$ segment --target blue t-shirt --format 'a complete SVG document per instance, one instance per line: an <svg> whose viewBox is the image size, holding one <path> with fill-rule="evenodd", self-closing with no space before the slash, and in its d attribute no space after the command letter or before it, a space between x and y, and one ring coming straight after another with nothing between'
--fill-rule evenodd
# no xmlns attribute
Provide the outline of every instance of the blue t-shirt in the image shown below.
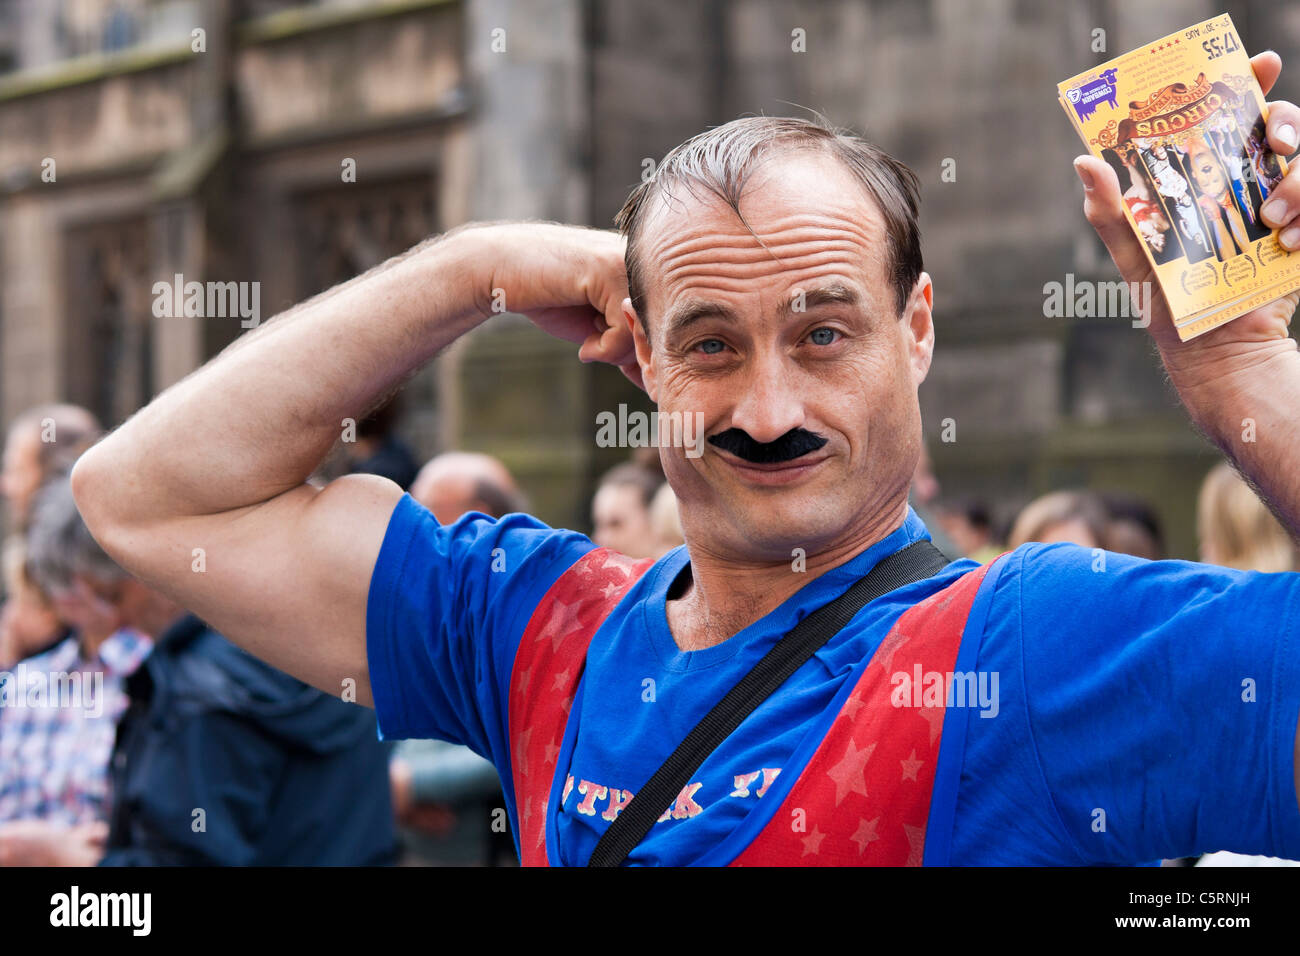
<svg viewBox="0 0 1300 956"><path fill-rule="evenodd" d="M967 707L964 746L952 759L960 760L949 860L954 864L1131 864L1219 849L1300 858L1300 817L1294 781L1294 748L1300 705L1300 647L1295 616L1300 574L1261 574L1180 561L1157 562L1065 544L1020 547L993 566L972 612L961 655L988 679L978 702ZM394 510L371 581L367 617L369 672L381 738L435 737L466 745L498 766L512 822L517 820L509 757L507 698L515 652L535 606L560 575L595 546L588 538L516 513L496 521L474 512L445 527L407 495ZM665 554L628 592L593 639L572 714L577 734L559 758L566 784L547 836L552 863L584 865L624 792L635 793L697 723L802 616L835 598L884 557L929 533L912 510L900 529L842 565L815 578L771 613L721 644L689 653L678 650L667 624L666 595L690 562L685 546ZM962 559L935 576L889 593L863 609L708 758L691 780L701 782L676 813L656 824L627 860L632 864L721 865L735 858L784 798L826 728L828 707L906 609L977 565Z"/></svg>

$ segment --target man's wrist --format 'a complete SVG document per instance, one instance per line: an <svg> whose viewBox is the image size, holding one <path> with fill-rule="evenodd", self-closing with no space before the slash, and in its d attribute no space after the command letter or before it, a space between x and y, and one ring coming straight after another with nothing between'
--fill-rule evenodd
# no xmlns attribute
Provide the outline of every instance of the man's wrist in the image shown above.
<svg viewBox="0 0 1300 956"><path fill-rule="evenodd" d="M1289 379L1299 373L1294 340L1283 339L1270 341L1209 343L1202 345L1183 343L1161 350L1162 361L1178 394L1194 423L1225 451L1230 451L1246 419L1258 419L1278 395L1290 385Z"/></svg>
<svg viewBox="0 0 1300 956"><path fill-rule="evenodd" d="M417 264L426 280L425 287L437 290L444 317L457 325L476 325L491 314L491 269L490 248L485 231L480 224L469 224L446 233L417 254Z"/></svg>

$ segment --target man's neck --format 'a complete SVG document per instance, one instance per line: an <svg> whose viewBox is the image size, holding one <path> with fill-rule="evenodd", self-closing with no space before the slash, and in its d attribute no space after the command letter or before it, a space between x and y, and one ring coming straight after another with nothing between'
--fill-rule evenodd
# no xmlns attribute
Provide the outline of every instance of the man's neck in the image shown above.
<svg viewBox="0 0 1300 956"><path fill-rule="evenodd" d="M850 538L806 557L803 569L796 572L791 561L743 563L714 554L705 546L688 545L691 559L689 570L690 578L680 596L669 596L666 607L669 628L679 649L683 651L698 650L719 644L777 608L810 581L857 556L901 527L907 516L907 503L905 499L897 509L892 509Z"/></svg>

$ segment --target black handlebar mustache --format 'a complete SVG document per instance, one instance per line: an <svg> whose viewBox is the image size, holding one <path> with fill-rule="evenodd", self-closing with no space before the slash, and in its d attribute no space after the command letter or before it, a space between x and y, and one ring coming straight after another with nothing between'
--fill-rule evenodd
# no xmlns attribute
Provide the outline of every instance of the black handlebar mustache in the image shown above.
<svg viewBox="0 0 1300 956"><path fill-rule="evenodd" d="M827 443L828 439L803 429L793 429L768 444L757 442L742 430L733 428L708 437L709 443L742 459L753 463L764 464L791 461L811 452L819 450Z"/></svg>

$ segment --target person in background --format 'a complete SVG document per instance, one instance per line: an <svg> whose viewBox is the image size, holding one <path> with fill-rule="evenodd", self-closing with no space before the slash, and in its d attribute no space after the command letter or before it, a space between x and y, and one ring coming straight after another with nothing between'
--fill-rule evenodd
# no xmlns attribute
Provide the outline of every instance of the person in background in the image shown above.
<svg viewBox="0 0 1300 956"><path fill-rule="evenodd" d="M655 495L663 481L662 475L635 463L626 463L612 468L601 478L592 502L593 541L597 544L636 559L656 556L657 541L651 522L650 509Z"/></svg>
<svg viewBox="0 0 1300 956"><path fill-rule="evenodd" d="M409 490L413 498L427 508L441 524L450 524L464 514L475 511L494 517L524 510L526 504L511 474L499 460L486 454L456 451L444 453L433 458L420 470Z"/></svg>
<svg viewBox="0 0 1300 956"><path fill-rule="evenodd" d="M1013 550L1028 542L1049 543L1067 542L1090 548L1105 548L1109 516L1102 501L1092 492L1077 490L1065 490L1048 493L1033 501L1022 510L1014 522L1007 544L1008 550Z"/></svg>
<svg viewBox="0 0 1300 956"><path fill-rule="evenodd" d="M25 566L25 542L21 536L15 535L4 542L0 564L3 574L3 588L8 597L0 607L0 670L6 670L25 658L40 653L69 636L69 631L60 621L50 601L30 579Z"/></svg>
<svg viewBox="0 0 1300 956"><path fill-rule="evenodd" d="M650 519L656 547L656 558L685 543L676 496L669 484L665 481L655 494L650 507Z"/></svg>
<svg viewBox="0 0 1300 956"><path fill-rule="evenodd" d="M1208 473L1201 486L1197 509L1197 525L1201 561L1237 569L1271 572L1294 571L1297 567L1297 556L1294 544L1288 534L1255 493L1227 462L1220 462ZM1225 851L1204 854L1194 865L1204 867L1241 866L1300 866L1300 862L1264 856L1251 856Z"/></svg>
<svg viewBox="0 0 1300 956"><path fill-rule="evenodd" d="M34 407L16 416L8 432L0 462L0 495L5 500L10 534L3 544L4 576L0 580L5 602L0 607L0 668L49 648L69 636L66 628L53 612L48 598L30 583L23 569L23 533L36 492L55 475L68 472L80 454L94 443L102 433L99 422L90 411L75 405L57 404Z"/></svg>
<svg viewBox="0 0 1300 956"><path fill-rule="evenodd" d="M962 551L946 532L936 514L941 488L933 469L927 446L923 440L920 447L920 454L910 482L908 503L926 525L931 535L932 542L940 551L951 559L960 555Z"/></svg>
<svg viewBox="0 0 1300 956"><path fill-rule="evenodd" d="M99 422L90 411L75 405L55 404L34 407L16 416L8 432L0 465L0 491L6 502L12 526L20 532L25 528L32 503L38 491L53 475L69 471L77 458L99 438L102 432Z"/></svg>
<svg viewBox="0 0 1300 956"><path fill-rule="evenodd" d="M1120 492L1104 492L1100 496L1108 515L1104 546L1107 550L1153 560L1163 560L1167 555L1160 521L1153 508L1138 496Z"/></svg>
<svg viewBox="0 0 1300 956"><path fill-rule="evenodd" d="M98 571L116 567L103 553L71 555L59 515L72 502L66 476L55 478L26 504L26 568L32 582L49 597L58 618L72 630L50 649L20 662L0 686L0 811L0 861L7 865L91 865L100 857L109 809L109 762L120 719L130 703L125 685L153 646L147 634L117 618L101 592L85 584ZM56 560L74 563L79 576L54 590L43 570Z"/></svg>
<svg viewBox="0 0 1300 956"><path fill-rule="evenodd" d="M1292 571L1297 569L1295 547L1290 537L1253 491L1229 464L1221 462L1208 473L1202 484L1198 500L1197 523L1201 561L1230 568L1271 572Z"/></svg>
<svg viewBox="0 0 1300 956"><path fill-rule="evenodd" d="M375 474L388 478L405 490L410 487L418 472L418 462L410 449L395 433L395 424L401 413L400 397L396 395L357 424L355 441L343 442L347 473Z"/></svg>
<svg viewBox="0 0 1300 956"><path fill-rule="evenodd" d="M399 740L388 765L396 818L405 828L406 862L425 865L483 860L490 865L514 862L514 852L508 829L494 825L492 810L505 806L496 767L467 748L436 739ZM459 451L440 454L423 466L410 488L410 495L433 514L439 524L450 525L466 513L477 512L496 518L522 510L527 506L512 475L502 462L490 455ZM457 834L458 810L482 826L481 830L465 827Z"/></svg>
<svg viewBox="0 0 1300 956"><path fill-rule="evenodd" d="M961 499L950 503L939 505L936 509L937 521L954 544L957 554L949 556L966 556L983 564L996 558L1004 549L999 547L995 539L988 507L984 502L976 499Z"/></svg>
<svg viewBox="0 0 1300 956"><path fill-rule="evenodd" d="M65 477L43 489L30 528L29 566L36 581L79 624L89 606L120 633L156 635L152 651L138 668L124 673L121 718L102 722L110 736L102 760L112 777L109 825L101 865L374 865L392 862L394 843L390 796L384 772L386 753L376 737L373 714L308 686L242 651L167 598L130 576L105 555L83 523ZM20 767L27 775L44 772L43 785L57 763Z"/></svg>

